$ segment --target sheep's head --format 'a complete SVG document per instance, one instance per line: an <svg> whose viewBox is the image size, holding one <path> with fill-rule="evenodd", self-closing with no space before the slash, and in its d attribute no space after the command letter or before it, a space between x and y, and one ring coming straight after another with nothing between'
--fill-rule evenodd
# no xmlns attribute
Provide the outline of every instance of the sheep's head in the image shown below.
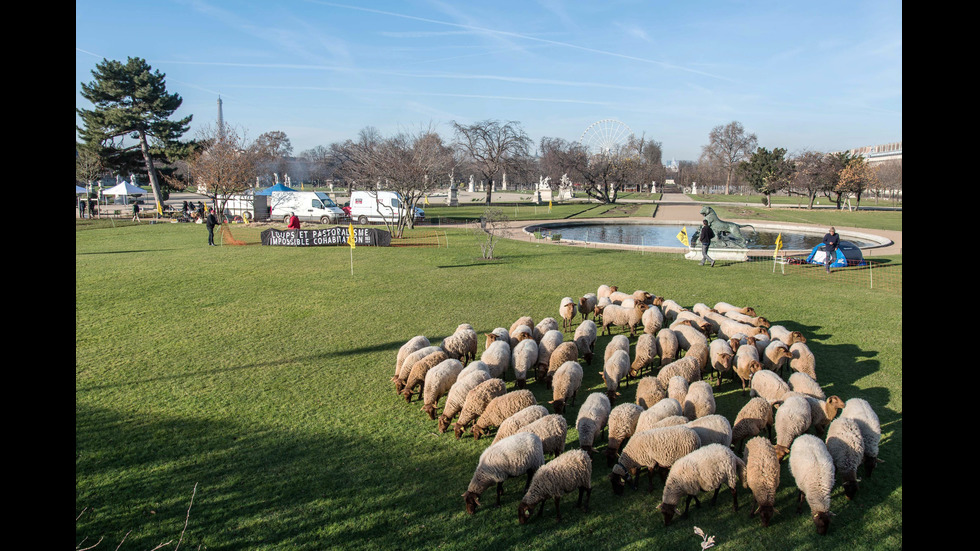
<svg viewBox="0 0 980 551"><path fill-rule="evenodd" d="M779 444L774 446L778 462L782 460L785 456L789 454L790 450L787 446Z"/></svg>
<svg viewBox="0 0 980 551"><path fill-rule="evenodd" d="M766 318L762 317L758 317L756 321L756 323L758 326L767 328L771 327L771 324Z"/></svg>
<svg viewBox="0 0 980 551"><path fill-rule="evenodd" d="M747 364L747 368L750 375L755 373L763 369L763 365L758 361L752 360Z"/></svg>
<svg viewBox="0 0 980 551"><path fill-rule="evenodd" d="M751 307L745 307L743 312L745 315L752 316L756 316L756 311Z"/></svg>
<svg viewBox="0 0 980 551"><path fill-rule="evenodd" d="M554 400L550 402L553 406L556 414L563 414L565 409L565 399L557 399L559 400Z"/></svg>
<svg viewBox="0 0 980 551"><path fill-rule="evenodd" d="M532 514L534 506L521 501L518 507L518 518L519 524L524 525L530 518Z"/></svg>
<svg viewBox="0 0 980 551"><path fill-rule="evenodd" d="M497 340L497 335L493 333L489 333L485 334L485 348L489 348L491 344Z"/></svg>
<svg viewBox="0 0 980 551"><path fill-rule="evenodd" d="M395 385L396 393L401 395L403 388L404 390L405 382L400 379L395 382Z"/></svg>
<svg viewBox="0 0 980 551"><path fill-rule="evenodd" d="M466 491L462 496L464 499L465 508L467 513L471 515L475 514L477 506L480 506L479 495L474 492L470 491Z"/></svg>
<svg viewBox="0 0 980 551"><path fill-rule="evenodd" d="M737 351L741 344L739 340L733 338L729 338L728 343L729 347L731 348L733 352L737 352Z"/></svg>
<svg viewBox="0 0 980 551"><path fill-rule="evenodd" d="M676 505L662 503L656 507L660 510L664 518L665 526L669 526L672 520L676 513Z"/></svg>
<svg viewBox="0 0 980 551"><path fill-rule="evenodd" d="M826 535L829 528L830 522L830 518L831 514L828 512L820 512L812 515L813 521L816 527L817 533L821 535Z"/></svg>
<svg viewBox="0 0 980 551"><path fill-rule="evenodd" d="M445 433L451 423L451 419L450 419L444 415L440 415L438 422L438 429L440 433Z"/></svg>
<svg viewBox="0 0 980 551"><path fill-rule="evenodd" d="M430 420L436 419L435 413L436 409L434 405L430 404L426 404L420 409L429 416ZM444 429L441 428L441 419L440 421L440 432L444 432Z"/></svg>
<svg viewBox="0 0 980 551"><path fill-rule="evenodd" d="M461 424L457 422L454 426L454 432L456 440L460 439L464 431L465 427Z"/></svg>
<svg viewBox="0 0 980 551"><path fill-rule="evenodd" d="M516 384L518 389L525 389L526 387L526 379L516 379Z"/></svg>
<svg viewBox="0 0 980 551"><path fill-rule="evenodd" d="M759 505L759 513L760 517L763 527L768 527L775 512L773 505Z"/></svg>
<svg viewBox="0 0 980 551"><path fill-rule="evenodd" d="M594 354L590 348L590 351L583 353L583 357L588 365L591 365Z"/></svg>
<svg viewBox="0 0 980 551"><path fill-rule="evenodd" d="M406 401L406 402L410 403L413 393L410 389L406 388L400 393L405 397Z"/></svg>
<svg viewBox="0 0 980 551"><path fill-rule="evenodd" d="M610 475L610 479L613 491L615 495L623 495L625 486L625 480L628 476L627 471L621 466L623 465L616 464L613 469Z"/></svg>
<svg viewBox="0 0 980 551"><path fill-rule="evenodd" d="M618 459L618 451L619 443L618 439L611 438L608 443L604 453L607 459L607 467L613 467Z"/></svg>
<svg viewBox="0 0 980 551"><path fill-rule="evenodd" d="M858 484L859 480L848 480L843 483L844 492L848 500L853 500L857 492L858 488Z"/></svg>
<svg viewBox="0 0 980 551"><path fill-rule="evenodd" d="M652 299L651 304L652 306L656 306L658 307L662 306L664 301L663 297L655 296Z"/></svg>
<svg viewBox="0 0 980 551"><path fill-rule="evenodd" d="M607 390L607 396L610 402L610 405L614 405L616 400L616 397L620 395L620 393L615 390Z"/></svg>
<svg viewBox="0 0 980 551"><path fill-rule="evenodd" d="M479 440L483 435L484 431L480 426L474 425L474 426L471 431L473 436L474 441L475 440Z"/></svg>
<svg viewBox="0 0 980 551"><path fill-rule="evenodd" d="M874 469L878 463L882 463L883 461L875 457L865 455L864 461L866 476L871 477L872 473Z"/></svg>
<svg viewBox="0 0 980 551"><path fill-rule="evenodd" d="M798 342L802 343L806 343L806 339L801 332L797 331L792 331L789 337L793 343Z"/></svg>
<svg viewBox="0 0 980 551"><path fill-rule="evenodd" d="M838 410L845 407L845 403L842 398L836 395L828 397L826 402L829 406Z"/></svg>

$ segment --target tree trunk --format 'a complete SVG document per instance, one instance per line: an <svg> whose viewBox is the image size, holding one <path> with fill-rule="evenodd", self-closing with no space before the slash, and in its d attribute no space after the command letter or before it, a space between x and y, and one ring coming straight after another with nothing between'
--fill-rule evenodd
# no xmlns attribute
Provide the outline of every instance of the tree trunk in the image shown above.
<svg viewBox="0 0 980 551"><path fill-rule="evenodd" d="M162 198L162 194L159 182L152 158L149 153L146 135L143 131L139 131L139 136L141 151L143 156L150 181L154 197L157 205L155 209L159 214L159 209L162 209L163 202Z"/></svg>

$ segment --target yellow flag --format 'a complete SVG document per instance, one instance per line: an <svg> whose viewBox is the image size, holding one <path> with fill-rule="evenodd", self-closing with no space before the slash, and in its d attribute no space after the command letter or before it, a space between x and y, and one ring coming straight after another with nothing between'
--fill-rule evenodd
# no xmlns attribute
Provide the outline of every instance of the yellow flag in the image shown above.
<svg viewBox="0 0 980 551"><path fill-rule="evenodd" d="M157 209L160 216L164 215L163 214L163 209L161 204L158 200L157 205Z"/></svg>
<svg viewBox="0 0 980 551"><path fill-rule="evenodd" d="M781 232L780 232L777 237L775 243L774 259L778 254L778 251L782 248L783 244L781 237Z"/></svg>
<svg viewBox="0 0 980 551"><path fill-rule="evenodd" d="M549 202L549 212L551 212L552 207L552 203L550 200Z"/></svg>
<svg viewBox="0 0 980 551"><path fill-rule="evenodd" d="M690 247L686 226L685 225L676 237L679 241L686 246Z"/></svg>
<svg viewBox="0 0 980 551"><path fill-rule="evenodd" d="M355 248L355 238L352 223L349 223L349 232L348 241L347 241L349 245L352 249Z"/></svg>
<svg viewBox="0 0 980 551"><path fill-rule="evenodd" d="M427 194L424 198L424 203L425 205L429 205L429 202Z"/></svg>

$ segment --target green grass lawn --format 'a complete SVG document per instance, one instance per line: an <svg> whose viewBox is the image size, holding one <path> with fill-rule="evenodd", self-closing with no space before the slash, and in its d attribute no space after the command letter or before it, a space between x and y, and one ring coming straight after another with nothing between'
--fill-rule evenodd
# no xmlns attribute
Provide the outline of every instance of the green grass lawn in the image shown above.
<svg viewBox="0 0 980 551"><path fill-rule="evenodd" d="M789 222L803 224L810 224L822 227L835 226L898 231L902 231L902 211L844 211L821 209L796 209L732 206L716 206L716 213L723 219L753 219L763 222Z"/></svg>
<svg viewBox="0 0 980 551"><path fill-rule="evenodd" d="M699 549L695 525L714 537L718 548L845 550L902 548L902 294L775 274L750 264L724 264L708 270L677 255L576 248L533 242L500 241L495 261L482 260L476 234L448 228L450 248L423 248L206 246L206 229L196 224L122 224L76 224L76 542L104 539L99 548L148 549L181 538L193 490L197 486L181 547L208 549ZM466 321L483 334L525 315L556 318L561 297L594 292L600 284L616 284L623 290L644 289L687 305L720 301L750 305L773 322L804 333L817 359L817 373L828 394L868 399L884 425L880 465L871 478L863 477L856 501L848 502L838 484L831 500L835 515L828 536L817 536L808 514L795 514L796 490L785 462L772 526L748 519L752 494L740 486L737 514L726 491L712 507L704 494L701 507L666 528L658 511L662 481L653 495L641 490L613 495L600 443L594 462L591 511L576 510L574 494L562 499L564 522L558 525L551 502L542 516L521 527L515 517L524 479L507 481L501 509L494 508L491 489L474 517L465 513L461 496L488 441L441 434L416 403L395 395L390 380L399 346L420 333L436 344ZM566 450L578 447L574 419L588 392L604 390L597 361L587 367L577 404L565 410L570 426ZM727 380L716 394L718 412L732 420L748 398ZM234 227L235 238L255 243L260 228ZM553 399L540 382L528 384L541 404ZM623 401L634 401L635 383L621 389ZM600 336L595 350L599 359L610 336Z"/></svg>

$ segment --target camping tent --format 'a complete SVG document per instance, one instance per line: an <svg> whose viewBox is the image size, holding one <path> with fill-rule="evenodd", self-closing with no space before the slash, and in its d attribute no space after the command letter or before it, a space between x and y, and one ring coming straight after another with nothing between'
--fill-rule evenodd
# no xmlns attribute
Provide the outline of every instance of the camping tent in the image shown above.
<svg viewBox="0 0 980 551"><path fill-rule="evenodd" d="M849 241L841 240L835 253L835 257L831 263L831 267L861 266L866 264L861 249ZM806 260L807 263L823 265L826 258L825 245L821 243L812 249Z"/></svg>
<svg viewBox="0 0 980 551"><path fill-rule="evenodd" d="M298 191L280 183L272 186L263 190L256 192L255 195L263 196L266 195L270 195L274 192L278 192L283 191L287 192Z"/></svg>
<svg viewBox="0 0 980 551"><path fill-rule="evenodd" d="M117 185L102 192L103 195L112 195L116 196L123 195L143 195L147 193L146 190L131 184L125 181L122 181Z"/></svg>

